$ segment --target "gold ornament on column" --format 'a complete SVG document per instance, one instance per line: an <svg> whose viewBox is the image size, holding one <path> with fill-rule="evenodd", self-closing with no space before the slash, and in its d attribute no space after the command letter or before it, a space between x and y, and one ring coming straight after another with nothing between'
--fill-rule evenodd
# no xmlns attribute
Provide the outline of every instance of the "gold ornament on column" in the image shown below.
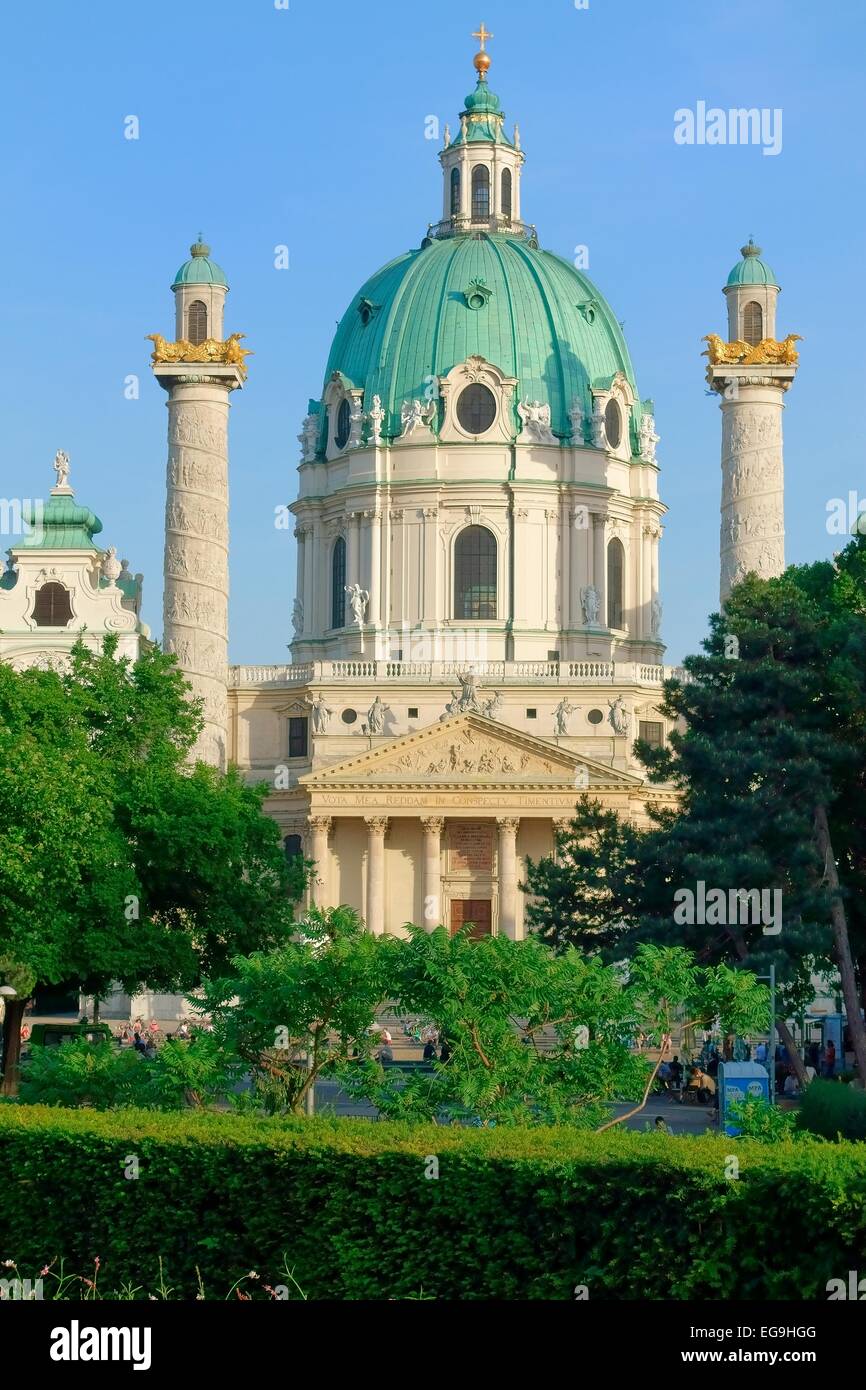
<svg viewBox="0 0 866 1390"><path fill-rule="evenodd" d="M151 360L153 364L185 362L196 363L217 363L237 366L243 379L246 380L248 369L244 358L253 354L250 350L240 348L240 340L247 335L236 331L223 341L209 338L196 345L185 338L171 343L158 333L145 335L154 345Z"/></svg>

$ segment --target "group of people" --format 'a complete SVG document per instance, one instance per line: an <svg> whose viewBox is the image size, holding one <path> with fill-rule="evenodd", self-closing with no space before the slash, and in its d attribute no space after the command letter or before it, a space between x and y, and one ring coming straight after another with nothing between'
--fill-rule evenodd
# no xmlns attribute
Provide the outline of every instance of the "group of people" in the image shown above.
<svg viewBox="0 0 866 1390"><path fill-rule="evenodd" d="M451 1055L451 1050L447 1041L436 1026L431 1024L426 1026L416 1034L412 1033L413 1038L422 1045L422 1060L429 1063L438 1059L441 1063L447 1062ZM394 1062L393 1041L391 1033L385 1027L379 1031L378 1061L385 1066Z"/></svg>
<svg viewBox="0 0 866 1390"><path fill-rule="evenodd" d="M157 1019L151 1019L149 1024L145 1025L144 1020L140 1017L130 1024L124 1023L121 1027L117 1038L120 1048L131 1047L146 1059L153 1059L157 1054L159 1044L164 1038ZM182 1041L188 1041L192 1035L192 1030L188 1020L182 1019L173 1037Z"/></svg>
<svg viewBox="0 0 866 1390"><path fill-rule="evenodd" d="M682 1102L686 1092L692 1092L699 1103L707 1104L715 1100L717 1093L717 1073L721 1059L717 1049L713 1049L705 1066L696 1063L685 1068L676 1054L670 1062L661 1061L657 1073L657 1081L661 1090L672 1094Z"/></svg>

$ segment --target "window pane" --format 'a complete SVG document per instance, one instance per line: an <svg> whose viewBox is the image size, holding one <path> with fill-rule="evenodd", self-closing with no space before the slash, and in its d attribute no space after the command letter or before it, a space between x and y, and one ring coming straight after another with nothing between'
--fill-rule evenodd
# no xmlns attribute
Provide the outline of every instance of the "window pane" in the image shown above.
<svg viewBox="0 0 866 1390"><path fill-rule="evenodd" d="M304 716L290 717L289 724L289 757L306 757L308 753L308 719Z"/></svg>
<svg viewBox="0 0 866 1390"><path fill-rule="evenodd" d="M622 629L624 625L624 552L622 544L618 539L612 539L608 546L608 628Z"/></svg>
<svg viewBox="0 0 866 1390"><path fill-rule="evenodd" d="M512 210L512 177L510 169L505 169L502 174L501 185L501 210L504 215L510 217Z"/></svg>
<svg viewBox="0 0 866 1390"><path fill-rule="evenodd" d="M607 405L605 411L605 431L609 446L614 449L619 446L621 437L621 415L619 406L616 401L610 400Z"/></svg>
<svg viewBox="0 0 866 1390"><path fill-rule="evenodd" d="M73 617L69 592L60 583L50 582L42 586L36 593L33 614L34 623L39 626L66 627Z"/></svg>
<svg viewBox="0 0 866 1390"><path fill-rule="evenodd" d="M492 533L484 527L472 526L462 532L457 541L455 549L455 619L496 619L496 540Z"/></svg>
<svg viewBox="0 0 866 1390"><path fill-rule="evenodd" d="M345 627L346 597L345 593L346 571L346 544L343 538L339 537L335 543L332 558L332 616L331 625L333 629Z"/></svg>
<svg viewBox="0 0 866 1390"><path fill-rule="evenodd" d="M343 449L348 441L350 430L350 406L348 400L344 399L340 404L337 415L337 422L335 436L335 446L339 449Z"/></svg>
<svg viewBox="0 0 866 1390"><path fill-rule="evenodd" d="M457 402L457 418L462 428L473 435L483 434L490 428L496 417L496 398L487 387L479 383L473 383L462 391Z"/></svg>
<svg viewBox="0 0 866 1390"><path fill-rule="evenodd" d="M486 166L478 165L472 170L472 220L477 221L486 221L489 217L490 191L490 179L489 172Z"/></svg>
<svg viewBox="0 0 866 1390"><path fill-rule="evenodd" d="M663 723L654 721L639 721L639 739L654 747L661 747L663 742Z"/></svg>
<svg viewBox="0 0 866 1390"><path fill-rule="evenodd" d="M459 214L460 210L460 197L461 193L460 174L459 168L454 167L451 172L451 216Z"/></svg>

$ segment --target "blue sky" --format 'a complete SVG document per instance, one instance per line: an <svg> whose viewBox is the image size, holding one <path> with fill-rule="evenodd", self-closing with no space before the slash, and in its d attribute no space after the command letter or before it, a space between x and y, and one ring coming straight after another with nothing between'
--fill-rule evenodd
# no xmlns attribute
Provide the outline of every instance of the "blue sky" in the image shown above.
<svg viewBox="0 0 866 1390"><path fill-rule="evenodd" d="M0 379L0 496L44 496L57 448L68 450L76 494L104 519L103 536L145 574L145 617L160 632L166 416L163 394L149 378L147 332L174 333L170 280L200 228L230 279L227 326L245 331L253 352L249 384L232 406L232 661L285 661L294 586L294 541L273 525L274 507L294 497L300 423L309 396L319 394L334 326L357 288L381 263L418 242L441 206L437 146L423 135L429 114L454 125L472 81L473 32L481 18L493 33L491 84L523 137L523 215L537 224L542 245L570 258L578 244L589 246L589 274L624 323L641 395L656 400L662 495L669 508L660 561L669 662L696 648L717 599L720 419L717 404L704 393L701 334L726 328L721 288L743 242L753 233L781 282L778 331L803 333L801 368L785 413L787 559L800 562L828 555L841 544L826 528L827 501L865 487L862 408L864 163L863 122L866 7L858 0L816 6L800 0L729 0L717 6L684 0L546 0L531 7L513 0L409 6L404 1L292 0L287 11L270 1L92 0L86 6L47 0L5 12L1 91L4 213L0 223L5 364ZM679 146L673 141L674 111L708 105L783 109L783 144L775 158L752 146ZM140 399L124 399L124 378L140 373ZM289 246L290 270L273 269L277 244ZM127 115L140 118L140 139L123 138Z"/></svg>

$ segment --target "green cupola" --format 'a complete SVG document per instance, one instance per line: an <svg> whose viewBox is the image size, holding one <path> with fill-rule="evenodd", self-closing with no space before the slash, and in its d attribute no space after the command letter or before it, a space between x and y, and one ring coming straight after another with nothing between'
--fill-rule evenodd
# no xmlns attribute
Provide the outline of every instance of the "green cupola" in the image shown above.
<svg viewBox="0 0 866 1390"><path fill-rule="evenodd" d="M732 269L727 280L727 286L744 285L754 285L777 286L777 280L771 268L761 259L762 249L750 238L748 243L741 248L741 259Z"/></svg>
<svg viewBox="0 0 866 1390"><path fill-rule="evenodd" d="M183 285L216 285L228 288L228 283L224 271L210 257L211 247L204 242L200 232L199 237L190 247L190 258L181 265L174 278L171 288L174 290Z"/></svg>

